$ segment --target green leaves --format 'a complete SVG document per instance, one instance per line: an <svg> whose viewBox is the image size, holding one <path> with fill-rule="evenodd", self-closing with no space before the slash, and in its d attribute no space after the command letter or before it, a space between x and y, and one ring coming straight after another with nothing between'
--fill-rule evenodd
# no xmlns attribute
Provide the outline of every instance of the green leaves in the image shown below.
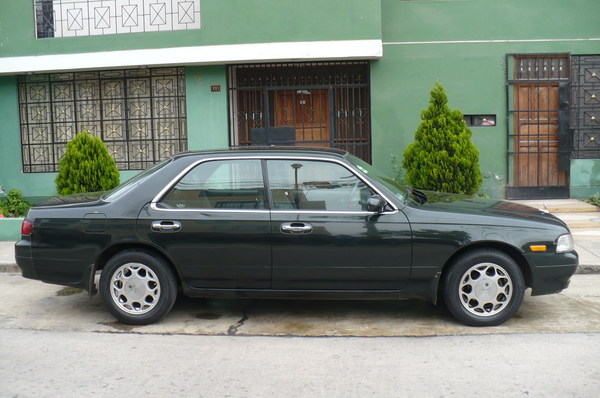
<svg viewBox="0 0 600 398"><path fill-rule="evenodd" d="M430 94L429 107L421 112L421 122L415 134L415 141L408 146L404 153L402 165L406 170L407 183L416 188L435 191L465 194L475 194L483 181L479 167L479 152L476 146L471 141L471 132L464 121L462 113L457 109L451 110L447 103L447 96L443 87L440 83L436 83Z"/></svg>
<svg viewBox="0 0 600 398"><path fill-rule="evenodd" d="M0 202L0 214L7 217L22 217L26 216L29 209L32 204L28 201L24 199L20 190L16 189L11 189L8 193L5 200Z"/></svg>
<svg viewBox="0 0 600 398"><path fill-rule="evenodd" d="M67 145L65 154L59 163L59 172L56 179L57 192L61 195L109 190L115 187L119 184L119 173L113 158L108 153L106 145L97 137L90 135L87 131L79 132Z"/></svg>

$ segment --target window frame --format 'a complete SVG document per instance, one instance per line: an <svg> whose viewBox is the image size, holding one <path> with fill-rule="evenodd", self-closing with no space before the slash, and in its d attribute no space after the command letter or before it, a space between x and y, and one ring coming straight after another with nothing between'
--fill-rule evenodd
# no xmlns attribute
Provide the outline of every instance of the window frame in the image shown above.
<svg viewBox="0 0 600 398"><path fill-rule="evenodd" d="M270 206L271 210L315 210L329 212L357 212L366 211L363 209L334 209L336 193L344 195L346 191L354 192L362 182L362 187L370 190L369 198L375 191L354 171L343 165L325 160L311 160L294 158L296 159L269 159L265 160L269 184L269 193L271 197ZM277 162L283 162L287 163L292 167L298 164L302 164L298 170L312 163L310 172L314 174L320 168L325 172L340 170L345 170L351 177L356 186L349 189L346 187L339 187L340 191L332 192L338 188L325 188L315 187L307 190L295 188L296 183L287 179L287 173L289 170L276 167L277 170L285 170L282 175L278 176L278 183L277 187L273 187L274 180L271 177L271 169L270 164L274 164ZM276 203L285 204L294 204L288 196L288 192L292 192L292 196L295 197L295 206L290 208L276 206ZM275 202L274 191L285 191L286 199ZM309 193L311 190L315 191L311 193L322 197L317 200L311 200ZM320 179L313 182L319 183L331 180L327 179ZM346 197L346 201L353 202L352 198ZM336 169L325 170L326 167L335 167ZM303 198L301 202L300 197L299 192ZM307 181L302 181L303 186ZM320 205L325 207L320 209ZM285 185L280 186L281 182ZM279 179L283 176L283 180Z"/></svg>
<svg viewBox="0 0 600 398"><path fill-rule="evenodd" d="M186 211L192 211L196 210L201 211L228 210L254 210L261 211L268 210L268 199L265 181L265 175L262 161L259 159L243 159L237 158L235 159L215 159L198 163L194 166L190 168L186 168L187 172L170 185L169 189L165 191L161 198L155 203L163 210L174 210L178 209ZM175 204L175 207L164 202L170 193L174 191L179 184L187 177L191 175L195 170L199 170L204 165L208 166L212 163L215 163L216 168L209 174L204 182L208 182L222 166L232 166L236 160L243 162L253 161L258 168L262 188L259 183L256 185L261 188L257 188L259 192L262 191L261 199L256 201L257 205L262 202L263 206L254 208L218 207L184 207L178 208ZM223 192L228 191L235 192L241 190L238 188L225 188L217 190ZM201 190L197 192L208 191L212 189L209 188ZM232 183L234 179L230 179L228 183ZM237 180L234 182L238 183L242 180ZM208 196L205 200L207 202Z"/></svg>
<svg viewBox="0 0 600 398"><path fill-rule="evenodd" d="M333 163L340 165L345 168L369 187L377 195L381 196L387 203L391 210L384 213L389 214L397 213L399 210L394 201L390 200L388 195L363 176L363 175L344 162L343 160L310 156L265 155L265 156L248 155L246 156L235 156L209 157L195 161L186 167L163 188L151 201L150 206L153 210L167 212L198 212L202 213L213 212L217 213L222 212L238 213L241 212L284 213L329 214L358 214L371 215L376 213L365 210L354 211L318 210L296 209L274 209L271 196L268 171L266 169L266 161L271 160L292 160L321 161ZM236 160L239 159L253 159L261 161L262 167L265 196L267 207L264 209L217 209L211 208L195 209L191 208L177 209L161 207L160 202L169 191L191 170L202 163L218 160Z"/></svg>

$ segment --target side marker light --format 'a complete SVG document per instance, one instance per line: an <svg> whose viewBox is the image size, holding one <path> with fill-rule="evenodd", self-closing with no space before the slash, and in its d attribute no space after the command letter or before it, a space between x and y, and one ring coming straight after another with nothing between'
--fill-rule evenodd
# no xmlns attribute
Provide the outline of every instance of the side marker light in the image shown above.
<svg viewBox="0 0 600 398"><path fill-rule="evenodd" d="M545 252L547 249L546 245L531 245L530 248L531 251L534 252Z"/></svg>

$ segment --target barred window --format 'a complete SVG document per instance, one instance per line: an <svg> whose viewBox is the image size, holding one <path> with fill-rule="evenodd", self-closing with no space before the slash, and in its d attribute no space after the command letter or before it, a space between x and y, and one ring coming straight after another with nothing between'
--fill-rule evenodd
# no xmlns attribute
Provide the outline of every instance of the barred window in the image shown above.
<svg viewBox="0 0 600 398"><path fill-rule="evenodd" d="M35 12L36 35L37 39L50 38L77 37L114 34L121 34L201 29L200 0L52 0L34 0Z"/></svg>
<svg viewBox="0 0 600 398"><path fill-rule="evenodd" d="M569 58L563 54L550 55L546 54L541 54L533 55L527 54L525 55L519 55L515 56L515 62L514 79L519 81L558 80L568 80L569 76Z"/></svg>
<svg viewBox="0 0 600 398"><path fill-rule="evenodd" d="M186 125L184 68L146 68L141 69L30 75L18 76L21 129L23 172L28 173L57 171L59 161L64 154L67 144L78 132L87 131L103 140L120 170L140 170L187 149L187 130Z"/></svg>

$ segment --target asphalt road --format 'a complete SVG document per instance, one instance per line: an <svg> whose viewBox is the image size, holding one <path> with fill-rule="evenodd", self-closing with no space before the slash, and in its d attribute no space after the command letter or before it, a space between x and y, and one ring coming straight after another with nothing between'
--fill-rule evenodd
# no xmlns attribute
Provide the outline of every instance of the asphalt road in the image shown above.
<svg viewBox="0 0 600 398"><path fill-rule="evenodd" d="M600 351L600 333L559 334L550 333L412 338L333 338L152 335L2 329L0 333L0 396L12 398L45 397L257 397L266 398L321 397L326 398L377 397L596 397L600 387L600 373L597 362Z"/></svg>
<svg viewBox="0 0 600 398"><path fill-rule="evenodd" d="M481 397L597 397L600 386L600 275L575 275L571 286L561 294L526 298L517 316L502 326L491 328L469 328L456 323L444 310L416 300L398 302L217 300L179 300L170 315L157 325L134 327L119 324L105 311L99 298L61 287L23 279L19 274L0 274L0 397L232 397Z"/></svg>

